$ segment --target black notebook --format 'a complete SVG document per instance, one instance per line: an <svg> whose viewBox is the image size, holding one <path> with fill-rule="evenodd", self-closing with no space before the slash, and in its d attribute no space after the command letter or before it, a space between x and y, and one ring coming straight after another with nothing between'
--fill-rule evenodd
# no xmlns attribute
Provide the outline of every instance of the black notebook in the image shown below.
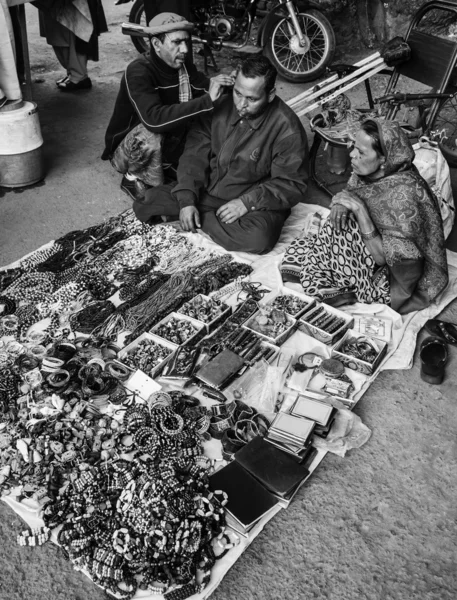
<svg viewBox="0 0 457 600"><path fill-rule="evenodd" d="M227 493L228 497L228 501L225 507L226 511L237 520L246 531L251 527L278 504L278 499L271 493L254 477L249 473L236 461L233 461L209 477L209 486L212 491L221 490Z"/></svg>
<svg viewBox="0 0 457 600"><path fill-rule="evenodd" d="M279 497L289 499L308 476L309 472L308 467L314 457L315 453L309 456L309 460L298 463L296 459L259 436L255 438L235 453L235 459L241 466L258 480L266 488Z"/></svg>

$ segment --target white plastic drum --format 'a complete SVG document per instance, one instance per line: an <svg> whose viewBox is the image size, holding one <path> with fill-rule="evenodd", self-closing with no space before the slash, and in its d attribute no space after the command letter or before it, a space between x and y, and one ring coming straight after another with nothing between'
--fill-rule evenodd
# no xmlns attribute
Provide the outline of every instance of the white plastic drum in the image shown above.
<svg viewBox="0 0 457 600"><path fill-rule="evenodd" d="M21 187L33 184L44 178L44 165L42 148L43 144L38 116L37 105L33 102L24 102L12 110L0 111L0 187Z"/></svg>

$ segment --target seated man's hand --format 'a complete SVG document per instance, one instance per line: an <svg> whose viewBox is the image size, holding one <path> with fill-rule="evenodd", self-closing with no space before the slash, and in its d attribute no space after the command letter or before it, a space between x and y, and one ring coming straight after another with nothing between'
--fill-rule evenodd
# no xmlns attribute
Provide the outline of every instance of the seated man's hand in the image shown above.
<svg viewBox="0 0 457 600"><path fill-rule="evenodd" d="M200 216L198 210L195 206L188 206L181 209L179 215L181 226L184 231L191 231L195 233L197 228L201 228Z"/></svg>
<svg viewBox="0 0 457 600"><path fill-rule="evenodd" d="M211 78L210 81L209 89L208 91L213 102L219 98L223 94L224 87L233 86L235 78L231 75L224 74L220 74Z"/></svg>
<svg viewBox="0 0 457 600"><path fill-rule="evenodd" d="M248 210L241 199L235 199L228 202L219 208L216 213L217 217L224 223L229 224L237 220L248 212Z"/></svg>

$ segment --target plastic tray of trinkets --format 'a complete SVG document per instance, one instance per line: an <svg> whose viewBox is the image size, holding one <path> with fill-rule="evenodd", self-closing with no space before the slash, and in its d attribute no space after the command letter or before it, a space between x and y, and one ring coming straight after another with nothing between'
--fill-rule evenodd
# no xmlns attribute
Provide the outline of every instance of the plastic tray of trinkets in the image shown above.
<svg viewBox="0 0 457 600"><path fill-rule="evenodd" d="M176 311L180 314L184 314L183 309L190 313L192 311L195 313L185 315L188 316L203 324L207 334L216 329L218 325L232 314L232 307L221 301L218 301L222 310L211 320L204 319L206 315L204 306L211 302L217 302L209 296L203 294L199 294L184 304L181 308Z"/></svg>
<svg viewBox="0 0 457 600"><path fill-rule="evenodd" d="M352 327L354 320L352 316L329 305L317 302L315 306L305 313L298 319L297 328L304 333L328 345L332 345L337 340L341 337L346 330ZM332 326L332 321L329 322L330 328L329 332L325 327L325 321L322 321L316 325L309 323L318 312L323 310L327 315L328 319L332 319L337 323L336 319L341 319L341 325L334 329L335 322ZM322 322L324 329L319 326Z"/></svg>
<svg viewBox="0 0 457 600"><path fill-rule="evenodd" d="M141 370L146 373L149 377L153 378L157 376L174 353L179 346L152 334L145 332L126 346L119 352L118 359L123 364L132 371ZM125 357L138 347L145 339L164 349L168 349L169 351L168 355L163 358L160 362L147 372L142 369L139 365L131 366L125 363Z"/></svg>
<svg viewBox="0 0 457 600"><path fill-rule="evenodd" d="M387 351L388 345L386 342L368 336L351 329L349 329L333 348L332 351L332 357L338 359L349 368L360 372L366 375L372 375L378 368ZM372 347L378 350L375 360L372 362L364 361L364 360L342 352L342 350L350 338L358 340L367 340Z"/></svg>
<svg viewBox="0 0 457 600"><path fill-rule="evenodd" d="M301 315L310 310L315 306L316 302L315 298L283 286L282 285L279 289L272 292L263 298L261 303L264 304L268 303L274 305L277 309L283 310L281 300L282 296L287 296L295 298L303 304L303 306L294 312L292 311L285 310L286 314L295 319L299 319Z"/></svg>
<svg viewBox="0 0 457 600"><path fill-rule="evenodd" d="M262 312L260 309L241 326L254 332L258 336L266 340L275 346L279 346L286 341L291 334L295 331L296 325L296 320L290 316L286 313L283 313L287 321L287 327L279 334L275 337L270 336L260 331L254 327L254 325L258 317L262 316Z"/></svg>
<svg viewBox="0 0 457 600"><path fill-rule="evenodd" d="M172 343L177 346L182 345L186 345L193 341L198 334L205 328L205 324L197 320L177 312L171 312L154 326L149 333L152 334L158 338ZM181 342L176 337L176 341L172 339L164 337L158 333L162 325L166 325L173 320L183 323L183 327L190 325L194 329L194 333L188 337L185 341Z"/></svg>

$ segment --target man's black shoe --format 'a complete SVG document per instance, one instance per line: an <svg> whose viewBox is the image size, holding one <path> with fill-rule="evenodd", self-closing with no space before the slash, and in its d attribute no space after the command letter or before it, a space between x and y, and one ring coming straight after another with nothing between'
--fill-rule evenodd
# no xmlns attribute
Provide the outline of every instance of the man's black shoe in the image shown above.
<svg viewBox="0 0 457 600"><path fill-rule="evenodd" d="M68 79L64 79L62 82L57 82L57 86L61 91L66 92L71 92L90 89L92 86L91 78L87 77L77 83L72 82Z"/></svg>
<svg viewBox="0 0 457 600"><path fill-rule="evenodd" d="M145 193L147 188L144 183L137 179L131 180L124 176L121 183L121 189L130 196L131 199L135 201L143 202L145 197Z"/></svg>

